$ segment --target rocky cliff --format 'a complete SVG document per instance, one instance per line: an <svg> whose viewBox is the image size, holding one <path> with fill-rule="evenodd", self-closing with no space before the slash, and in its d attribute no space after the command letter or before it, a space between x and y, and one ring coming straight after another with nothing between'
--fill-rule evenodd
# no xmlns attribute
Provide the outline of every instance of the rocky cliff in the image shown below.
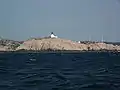
<svg viewBox="0 0 120 90"><path fill-rule="evenodd" d="M120 51L120 46L118 45L109 44L96 42L92 43L80 43L69 40L57 38L44 38L42 39L33 39L25 41L25 42L18 47L17 48L16 50L22 50L20 49L29 50L82 50L80 51L85 50L115 50Z"/></svg>
<svg viewBox="0 0 120 90"><path fill-rule="evenodd" d="M45 38L35 38L27 40L22 42L10 40L0 40L0 51L12 51L27 50L39 50L37 51L41 50L39 51L44 50L77 50L81 51L86 50L86 51L91 50L110 50L114 51L112 50L120 51L120 45L109 44L97 42L86 42L84 41L80 43L74 41L63 39L57 38L53 38L47 37Z"/></svg>
<svg viewBox="0 0 120 90"><path fill-rule="evenodd" d="M17 48L16 50L24 49L27 50L86 50L87 48L88 47L84 44L80 44L76 42L70 41L72 40L68 40L57 38L45 38L41 39L36 39L38 40L34 39L26 41Z"/></svg>
<svg viewBox="0 0 120 90"><path fill-rule="evenodd" d="M24 43L21 41L17 41L5 39L1 39L0 42L0 51L12 51L16 50L17 47L21 45L20 44Z"/></svg>

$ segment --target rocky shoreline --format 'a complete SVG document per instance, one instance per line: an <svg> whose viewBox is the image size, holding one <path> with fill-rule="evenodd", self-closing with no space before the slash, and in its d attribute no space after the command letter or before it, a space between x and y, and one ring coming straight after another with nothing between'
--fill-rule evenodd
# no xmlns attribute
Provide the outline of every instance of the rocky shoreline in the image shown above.
<svg viewBox="0 0 120 90"><path fill-rule="evenodd" d="M75 52L79 52L83 51L82 52L90 51L94 52L92 51L100 51L104 52L102 51L107 52L105 51L109 52L108 51L120 52L120 45L111 44L100 42L94 42L86 41L82 41L79 43L75 41L67 40L68 39L54 38L46 37L44 38L34 38L24 41L16 41L4 39L0 40L0 52L5 52L9 51L8 52L12 51L15 52L13 51L18 52L37 52L35 51L44 52L50 52L54 51L58 52L56 51L61 52L59 51L68 52L66 51L71 52L69 51Z"/></svg>

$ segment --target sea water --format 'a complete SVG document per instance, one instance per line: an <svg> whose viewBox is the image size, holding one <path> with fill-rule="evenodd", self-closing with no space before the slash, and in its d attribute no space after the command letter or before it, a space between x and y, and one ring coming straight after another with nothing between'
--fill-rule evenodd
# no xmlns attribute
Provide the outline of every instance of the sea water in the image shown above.
<svg viewBox="0 0 120 90"><path fill-rule="evenodd" d="M102 52L93 52L69 53L17 53L13 52L15 53L0 53L0 90L120 90L120 53Z"/></svg>

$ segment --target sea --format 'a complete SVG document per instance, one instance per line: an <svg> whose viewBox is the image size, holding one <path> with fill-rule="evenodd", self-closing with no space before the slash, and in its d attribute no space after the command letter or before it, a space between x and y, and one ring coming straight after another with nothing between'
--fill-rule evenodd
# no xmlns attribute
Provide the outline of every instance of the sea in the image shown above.
<svg viewBox="0 0 120 90"><path fill-rule="evenodd" d="M120 53L114 52L81 52L77 53L71 52L66 53L62 52L43 53L41 52L34 53L30 52L26 53L9 52L5 53L0 53L0 90L120 90Z"/></svg>

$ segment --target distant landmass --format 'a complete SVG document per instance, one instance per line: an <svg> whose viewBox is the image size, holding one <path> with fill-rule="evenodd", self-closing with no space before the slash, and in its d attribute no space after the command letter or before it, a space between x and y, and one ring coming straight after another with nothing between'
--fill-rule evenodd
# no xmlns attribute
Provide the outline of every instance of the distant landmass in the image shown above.
<svg viewBox="0 0 120 90"><path fill-rule="evenodd" d="M26 51L32 50L33 51L45 51L49 50L54 51L61 50L59 51L64 50L62 51L66 50L70 50L83 51L103 51L101 50L108 51L120 51L120 42L115 42L117 43L111 42L100 42L86 41L82 41L78 42L70 40L58 38L45 37L43 38L34 38L23 41L17 41L5 39L1 39L0 42L0 51Z"/></svg>

